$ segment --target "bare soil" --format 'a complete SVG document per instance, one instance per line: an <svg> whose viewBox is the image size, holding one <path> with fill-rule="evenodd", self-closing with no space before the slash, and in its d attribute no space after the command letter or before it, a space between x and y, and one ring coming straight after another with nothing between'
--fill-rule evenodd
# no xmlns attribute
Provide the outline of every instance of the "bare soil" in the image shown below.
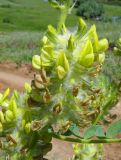
<svg viewBox="0 0 121 160"><path fill-rule="evenodd" d="M18 65L20 64L5 62L7 63L0 63L0 90L2 90L2 91L9 87L11 90L16 89L20 91L23 91L24 85L25 81L26 82L30 83L32 78L33 78L34 74L34 70L33 72L31 65L26 64Z"/></svg>
<svg viewBox="0 0 121 160"><path fill-rule="evenodd" d="M20 65L13 63L8 63L10 62L2 64L4 63L1 63L0 66L0 92L4 92L2 91L9 87L11 90L16 89L21 92L22 92L24 87L24 83L26 82L30 83L32 78L34 75L35 71L33 69L32 71L31 65L26 64L22 65ZM72 147L72 143L59 141L60 140L53 139L52 144L53 142L53 149L47 156L49 160L66 160L73 155ZM106 144L105 147L105 160L121 160L121 144ZM118 118L121 118L121 100L111 112L116 113L118 116ZM121 137L120 135L119 137Z"/></svg>

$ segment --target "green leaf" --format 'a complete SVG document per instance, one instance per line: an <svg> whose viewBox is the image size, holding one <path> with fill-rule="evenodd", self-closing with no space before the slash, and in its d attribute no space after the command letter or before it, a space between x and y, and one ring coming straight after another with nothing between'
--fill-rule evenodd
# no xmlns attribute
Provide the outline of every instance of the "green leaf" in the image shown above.
<svg viewBox="0 0 121 160"><path fill-rule="evenodd" d="M72 126L68 129L72 132L73 135L80 136L80 130L76 124L75 124L71 125Z"/></svg>
<svg viewBox="0 0 121 160"><path fill-rule="evenodd" d="M66 136L70 136L74 134L69 130L68 130L62 135Z"/></svg>
<svg viewBox="0 0 121 160"><path fill-rule="evenodd" d="M121 132L121 120L120 120L118 121L117 121L111 124L108 129L106 135L106 137L111 138L115 137L117 134Z"/></svg>
<svg viewBox="0 0 121 160"><path fill-rule="evenodd" d="M60 7L57 1L49 0L50 3L53 8L60 9Z"/></svg>
<svg viewBox="0 0 121 160"><path fill-rule="evenodd" d="M87 128L84 134L84 138L86 139L90 138L94 136L101 137L105 137L102 127L99 125L92 125L91 127Z"/></svg>

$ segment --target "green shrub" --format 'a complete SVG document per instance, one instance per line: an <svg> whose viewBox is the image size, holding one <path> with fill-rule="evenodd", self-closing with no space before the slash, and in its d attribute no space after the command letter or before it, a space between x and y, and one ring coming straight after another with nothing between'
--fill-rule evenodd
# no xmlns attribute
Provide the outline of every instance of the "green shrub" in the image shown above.
<svg viewBox="0 0 121 160"><path fill-rule="evenodd" d="M113 51L114 53L109 52L108 54L107 52L106 60L104 65L103 68L104 73L108 75L109 77L110 75L110 79L112 79L116 82L114 83L121 84L121 71L120 73L121 69L121 62L120 64L121 60L121 37L118 42L115 42L117 43L113 45L115 46Z"/></svg>
<svg viewBox="0 0 121 160"><path fill-rule="evenodd" d="M10 19L8 18L10 17L4 17L2 21L4 23L11 23Z"/></svg>
<svg viewBox="0 0 121 160"><path fill-rule="evenodd" d="M96 0L99 2L108 4L115 5L121 5L121 1L119 0Z"/></svg>
<svg viewBox="0 0 121 160"><path fill-rule="evenodd" d="M94 18L100 16L104 13L103 5L102 4L98 4L95 0L89 1L91 0L88 0L82 3L81 4L78 8L77 11L77 16L82 16L86 18Z"/></svg>
<svg viewBox="0 0 121 160"><path fill-rule="evenodd" d="M11 5L9 4L4 4L0 5L1 8L11 8Z"/></svg>
<svg viewBox="0 0 121 160"><path fill-rule="evenodd" d="M78 8L79 7L81 3L85 2L85 0L76 0L78 1L74 0L72 1L75 2L76 2L75 7L76 8Z"/></svg>

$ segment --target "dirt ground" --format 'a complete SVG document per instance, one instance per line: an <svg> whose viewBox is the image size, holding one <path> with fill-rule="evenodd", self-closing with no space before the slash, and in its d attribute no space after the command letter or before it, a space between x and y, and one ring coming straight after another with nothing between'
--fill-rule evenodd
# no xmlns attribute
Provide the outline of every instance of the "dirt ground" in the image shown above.
<svg viewBox="0 0 121 160"><path fill-rule="evenodd" d="M2 64L1 62L0 67L0 92L4 91L7 87L11 88L11 90L16 89L20 91L21 92L23 91L24 83L26 82L30 83L32 78L34 75L35 71L32 70L31 65L25 65L27 64L22 65L18 65L13 63L6 63ZM53 149L47 156L49 160L66 160L70 157L71 157L73 153L72 150L72 143L64 142L54 139L53 138L52 144L53 142ZM105 160L121 160L121 144L106 144L105 147ZM121 100L112 111L112 112L117 114L119 119L120 117L121 119Z"/></svg>

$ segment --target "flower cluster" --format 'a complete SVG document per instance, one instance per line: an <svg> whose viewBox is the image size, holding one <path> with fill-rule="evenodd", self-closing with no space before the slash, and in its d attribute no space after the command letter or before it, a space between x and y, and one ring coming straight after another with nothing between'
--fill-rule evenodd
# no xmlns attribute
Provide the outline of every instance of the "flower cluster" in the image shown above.
<svg viewBox="0 0 121 160"><path fill-rule="evenodd" d="M77 31L70 32L64 25L59 33L55 28L49 25L46 35L43 37L42 41L41 54L34 56L32 61L33 67L39 71L39 74L36 75L34 80L32 84L32 91L30 95L31 99L32 100L39 103L41 100L40 107L44 114L45 108L48 110L48 114L46 114L46 124L52 120L53 129L58 132L65 132L72 123L77 123L77 125L85 127L94 121L96 117L103 108L103 107L107 102L105 99L106 92L101 88L101 84L95 81L95 77L100 73L102 64L105 59L105 52L108 47L108 40L104 39L99 40L96 30L95 24L88 30L86 24L83 19L80 19ZM113 101L110 95L108 101ZM107 91L112 92L111 88Z"/></svg>
<svg viewBox="0 0 121 160"><path fill-rule="evenodd" d="M115 87L108 83L110 81L102 77L102 79L97 75L100 73L102 64L105 58L105 52L108 47L108 41L105 39L99 40L98 36L96 32L96 27L93 25L88 31L86 24L83 19L80 19L78 27L76 31L69 31L64 24L59 32L53 27L49 25L46 33L42 40L41 52L40 56L37 55L33 56L32 63L33 66L37 71L30 85L25 82L25 92L22 96L15 91L11 98L8 98L9 92L9 88L4 94L0 94L0 147L2 150L0 156L4 159L8 158L13 160L26 159L33 160L42 158L46 153L52 149L52 144L50 143L52 139L52 132L59 134L65 134L72 125L75 124L84 128L91 125L103 110L107 115L107 110L116 102L117 92Z"/></svg>

